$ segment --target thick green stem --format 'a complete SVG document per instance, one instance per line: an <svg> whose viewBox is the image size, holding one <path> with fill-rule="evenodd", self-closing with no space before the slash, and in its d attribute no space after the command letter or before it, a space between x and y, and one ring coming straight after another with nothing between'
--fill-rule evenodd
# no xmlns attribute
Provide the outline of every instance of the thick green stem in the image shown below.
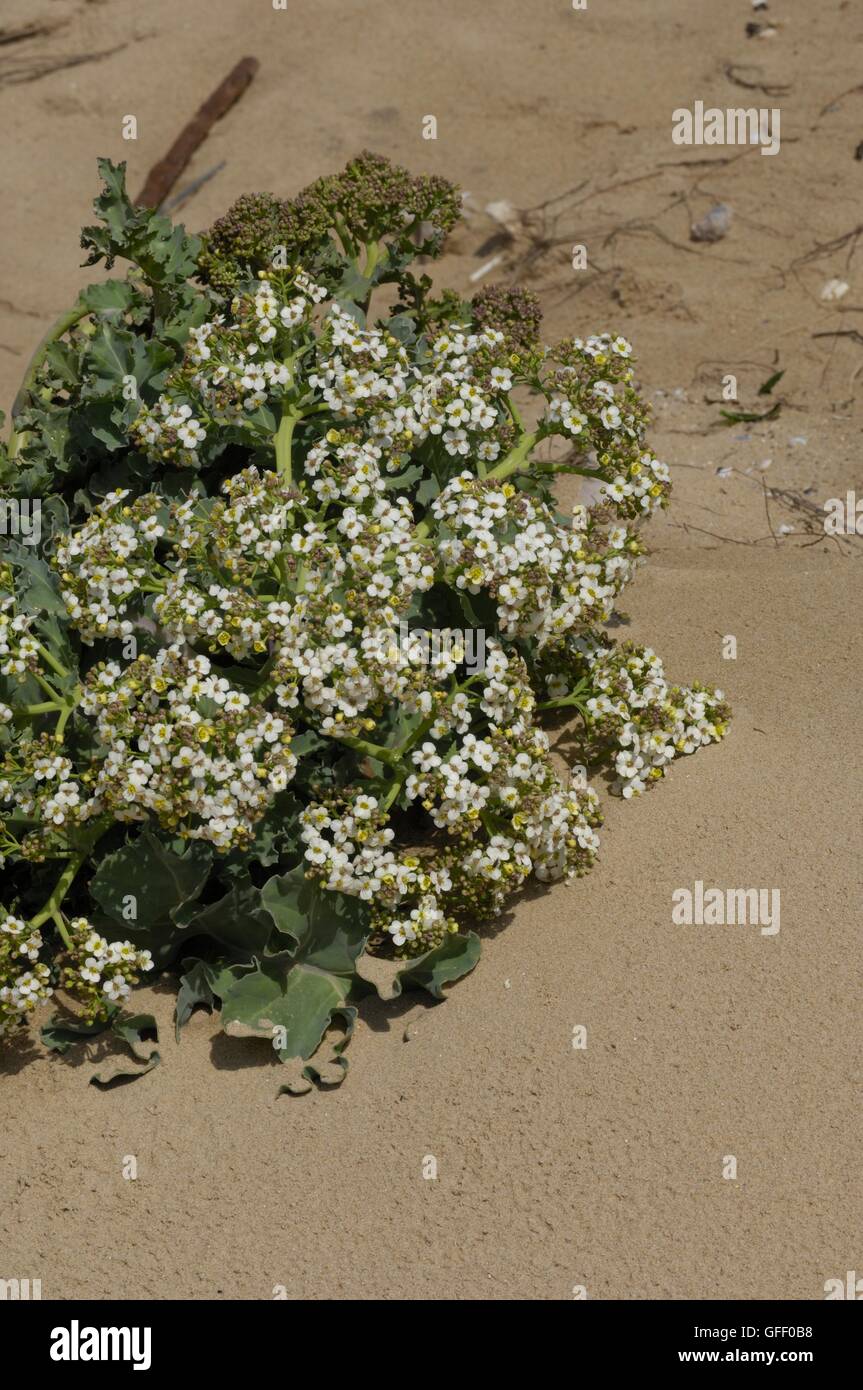
<svg viewBox="0 0 863 1390"><path fill-rule="evenodd" d="M362 273L365 279L370 279L382 257L385 248L377 240L366 244L366 259Z"/></svg>
<svg viewBox="0 0 863 1390"><path fill-rule="evenodd" d="M53 699L44 702L22 706L14 710L14 716L16 720L36 717L46 713L54 712L55 711L59 712L65 708L58 700Z"/></svg>
<svg viewBox="0 0 863 1390"><path fill-rule="evenodd" d="M30 920L30 926L36 929L49 919L57 920L62 902L77 874L89 855L95 843L113 822L112 817L104 817L94 823L91 832L81 846L73 853L42 910ZM68 939L64 934L68 946Z"/></svg>
<svg viewBox="0 0 863 1390"><path fill-rule="evenodd" d="M15 458L27 432L19 433L14 427L14 419L26 409L37 373L51 345L62 337L74 325L89 314L90 310L80 297L73 306L57 319L42 339L30 360L12 408L13 427L9 443L9 458Z"/></svg>
<svg viewBox="0 0 863 1390"><path fill-rule="evenodd" d="M523 436L519 442L500 463L488 473L488 480L501 481L517 471L526 460L528 455L542 436L541 431L537 430Z"/></svg>
<svg viewBox="0 0 863 1390"><path fill-rule="evenodd" d="M57 928L68 951L72 949L72 942L67 930L62 914L59 910L55 910L50 914Z"/></svg>
<svg viewBox="0 0 863 1390"><path fill-rule="evenodd" d="M292 480L292 468L291 453L293 432L297 421L300 417L291 407L285 407L275 438L275 450L277 471L289 484Z"/></svg>
<svg viewBox="0 0 863 1390"><path fill-rule="evenodd" d="M394 768L401 770L401 749L392 749L383 747L362 739L351 736L336 738L338 742L365 756L369 756Z"/></svg>
<svg viewBox="0 0 863 1390"><path fill-rule="evenodd" d="M418 742L425 737L439 717L438 712L435 712L424 720L405 742L399 751L402 755L414 747Z"/></svg>
<svg viewBox="0 0 863 1390"><path fill-rule="evenodd" d="M51 700L59 706L63 705L62 697L39 671L32 673L34 678Z"/></svg>
<svg viewBox="0 0 863 1390"><path fill-rule="evenodd" d="M585 712L583 698L589 688L589 682L583 678L567 696L562 697L541 703L537 703L536 710L541 711L554 710L569 707L576 707L583 715Z"/></svg>
<svg viewBox="0 0 863 1390"><path fill-rule="evenodd" d="M62 678L67 678L70 674L67 668L60 663L52 654L48 649L41 644L37 643L37 649L40 655L48 664L56 674Z"/></svg>
<svg viewBox="0 0 863 1390"><path fill-rule="evenodd" d="M77 686L68 704L64 705L59 715L54 735L55 742L62 742L66 724L76 707L79 698L82 692L81 687Z"/></svg>
<svg viewBox="0 0 863 1390"><path fill-rule="evenodd" d="M400 761L428 732L438 717L435 713L428 718L418 727L407 741L396 751ZM409 769L403 766L399 770L399 774L389 788L381 804L381 809L386 812L392 806L409 775Z"/></svg>
<svg viewBox="0 0 863 1390"><path fill-rule="evenodd" d="M385 812L389 811L406 781L406 776L399 776L394 780L381 804L381 810Z"/></svg>
<svg viewBox="0 0 863 1390"><path fill-rule="evenodd" d="M578 475L589 478L602 480L603 476L599 470L584 468L565 463L557 464L544 463L533 465L536 472L548 475L569 474Z"/></svg>

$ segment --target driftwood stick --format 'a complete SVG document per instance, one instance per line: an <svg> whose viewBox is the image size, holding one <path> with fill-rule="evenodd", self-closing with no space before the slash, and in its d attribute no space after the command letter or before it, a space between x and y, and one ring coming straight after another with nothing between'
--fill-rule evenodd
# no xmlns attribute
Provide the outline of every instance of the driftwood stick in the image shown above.
<svg viewBox="0 0 863 1390"><path fill-rule="evenodd" d="M161 205L196 151L217 121L228 111L244 92L260 66L255 57L244 57L232 70L207 99L192 119L184 128L164 158L153 166L136 201L140 205L156 207Z"/></svg>

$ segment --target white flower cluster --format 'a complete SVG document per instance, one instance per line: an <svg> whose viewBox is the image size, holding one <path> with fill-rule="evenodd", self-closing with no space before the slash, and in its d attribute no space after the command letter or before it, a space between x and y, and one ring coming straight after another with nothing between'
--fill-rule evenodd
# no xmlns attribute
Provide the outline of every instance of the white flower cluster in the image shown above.
<svg viewBox="0 0 863 1390"><path fill-rule="evenodd" d="M71 919L68 925L69 948L63 955L59 983L70 995L84 1005L84 1017L89 1021L103 1020L110 1016L112 1009L127 999L142 973L153 969L153 960L150 951L137 948L127 940L110 942L96 931L85 917ZM24 1025L36 1006L50 999L55 987L49 965L39 959L44 943L41 932L14 915L0 911L0 1038Z"/></svg>
<svg viewBox="0 0 863 1390"><path fill-rule="evenodd" d="M110 1016L112 1008L128 998L141 973L151 970L153 966L152 954L147 950L139 949L127 940L110 942L96 931L85 917L71 919L69 926L71 946L61 977L62 987L84 1005L84 1013L90 1022Z"/></svg>
<svg viewBox="0 0 863 1390"><path fill-rule="evenodd" d="M301 837L306 846L305 859L317 877L321 877L326 887L369 902L381 894L389 898L402 898L433 887L443 892L450 885L446 873L433 869L428 874L417 857L409 854L401 856L391 849L394 833L376 797L360 794L344 806L335 801L333 805L312 804L303 811Z"/></svg>
<svg viewBox="0 0 863 1390"><path fill-rule="evenodd" d="M164 509L160 499L148 494L128 506L123 505L129 494L128 489L119 489L108 494L81 527L60 539L57 548L57 563L61 573L61 593L71 620L85 642L92 643L96 637L126 637L133 632L132 623L123 617L131 600L138 601L145 588L157 541L164 535L164 527L157 518Z"/></svg>
<svg viewBox="0 0 863 1390"><path fill-rule="evenodd" d="M594 732L612 744L617 780L613 788L629 800L663 777L666 767L678 756L688 754L724 737L729 713L722 690L672 685L666 680L662 661L653 650L630 645L618 649L599 643L584 642L579 644L586 658L593 694L586 700L586 710Z"/></svg>
<svg viewBox="0 0 863 1390"><path fill-rule="evenodd" d="M589 509L580 505L573 508L571 527L562 526L549 506L519 493L512 484L497 485L465 473L452 480L431 506L435 517L452 537L440 540L439 553L452 572L456 586L473 594L485 591L497 599L497 613L503 632L509 636L534 636L539 644L572 630L606 621L613 610L614 598L633 575L642 547L625 525L603 525Z"/></svg>
<svg viewBox="0 0 863 1390"><path fill-rule="evenodd" d="M320 731L340 736L363 731L358 719L383 701L403 701L428 713L427 672L422 645L399 644L396 627L414 595L431 587L435 576L431 548L416 539L408 500L383 498L367 487L367 497L357 497L353 482L359 474L371 479L374 464L364 452L345 447L334 460L347 495L355 497L329 528L296 523L293 490L276 475L249 469L224 484L230 500L196 513L192 502L173 505L160 529L171 568L155 560L150 524L156 499L140 499L128 508L116 493L62 547L64 596L70 616L86 640L132 631L129 612L140 613L142 591L155 590L153 611L171 642L200 642L240 660L273 653L273 702L282 712L295 709L300 699L315 714ZM111 562L111 544L119 525L131 531L136 552L150 551L149 569L127 590L127 561L120 555ZM442 683L457 666L452 650L445 650L433 659L430 673ZM295 583L302 567L306 575L304 591L279 595L285 572ZM326 444L317 450L313 465L322 476L329 461ZM229 714L247 697L229 692L224 705ZM220 572L230 574L232 583L218 582Z"/></svg>
<svg viewBox="0 0 863 1390"><path fill-rule="evenodd" d="M34 819L48 833L62 831L84 823L99 808L89 795L81 779L74 774L74 765L70 759L55 752L56 745L47 737L28 741L17 750L18 757L8 753L0 785L0 802L12 802L15 810L23 816Z"/></svg>
<svg viewBox="0 0 863 1390"><path fill-rule="evenodd" d="M50 972L47 966L39 961L39 952L43 944L41 934L11 914L6 914L0 922L0 1038L26 1022L27 1017L39 1003L49 998L51 993ZM20 968L25 960L28 968Z"/></svg>
<svg viewBox="0 0 863 1390"><path fill-rule="evenodd" d="M234 300L232 322L219 317L194 329L183 365L171 375L165 390L153 406L142 406L132 428L132 440L145 454L183 466L198 466L208 447L221 448L227 429L266 436L268 426L260 411L290 400L300 416L324 410L337 422L361 424L366 439L387 454L387 471L397 471L415 449L430 437L438 437L447 456L474 456L488 464L499 457L510 419L505 400L514 381L501 332L490 327L471 333L453 325L432 342L422 366L386 328L364 327L338 303L329 304L319 335L312 336L314 310L327 293L301 272L288 277L274 272L251 293Z"/></svg>
<svg viewBox="0 0 863 1390"><path fill-rule="evenodd" d="M624 518L648 516L666 499L670 475L669 467L646 451L631 464L626 474L616 473L611 482L604 482L600 488L601 496L613 505L618 515Z"/></svg>
<svg viewBox="0 0 863 1390"><path fill-rule="evenodd" d="M251 292L232 301L232 322L220 317L195 328L184 361L170 376L164 391L152 407L143 406L131 430L134 443L151 457L185 466L198 466L211 450L215 457L229 437L267 444L276 425L271 410L279 406L301 420L321 414L354 432L353 445L368 443L386 473L398 473L424 443L437 444L448 458L475 460L480 474L498 461L517 435L509 394L521 374L547 399L541 431L564 436L586 454L627 518L646 515L667 496L667 471L641 445L646 415L632 386L631 347L625 339L608 335L568 340L553 352L539 346L518 352L500 329L487 325L473 332L458 323L446 326L417 354L384 327L364 326L337 301L324 306L320 331L315 331L314 311L328 293L300 271L290 274L270 273Z"/></svg>
<svg viewBox="0 0 863 1390"><path fill-rule="evenodd" d="M384 451L396 451L395 467L430 437L439 437L445 452L452 457L472 456L489 463L498 458L502 446L494 431L507 418L503 401L512 384L512 373L503 366L491 364L500 358L504 335L490 327L478 333L466 333L454 326L430 343L430 360L421 368L412 362L404 346L382 329L360 329L354 319L336 306L330 310L316 368L309 376L309 385L318 389L327 405L339 419L363 418L369 439Z"/></svg>
<svg viewBox="0 0 863 1390"><path fill-rule="evenodd" d="M241 297L231 303L235 316L229 324L223 315L192 329L190 343L182 369L172 375L166 389L153 406L142 406L132 428L132 440L150 457L169 460L180 466L198 466L203 447L208 443L217 448L228 428L242 428L262 407L279 403L292 385L291 345L312 323L316 305L326 296L326 290L301 271L281 278L281 299L267 281L262 280L253 295Z"/></svg>
<svg viewBox="0 0 863 1390"><path fill-rule="evenodd" d="M206 655L189 655L179 644L161 648L154 659L143 655L124 669L116 662L102 663L89 675L80 706L82 713L92 717L105 750L95 768L90 811L108 809L118 821L135 821L154 816L163 826L187 838L204 839L223 851L249 842L257 822L278 793L289 784L298 763L290 748L293 729L286 720L264 709L214 670Z"/></svg>
<svg viewBox="0 0 863 1390"><path fill-rule="evenodd" d="M305 857L311 873L319 877L327 888L373 902L379 928L388 933L399 952L412 953L438 944L445 932L457 930L458 916L491 916L532 870L544 880L586 872L598 852L598 799L593 791L566 790L550 764L548 737L531 723L533 697L518 666L493 642L483 684L464 695L453 738L453 721L443 709L409 754L413 769L403 782L405 805L419 804L446 838L435 849L404 853L393 847L394 833L377 799L363 793L345 804L311 805L302 816ZM482 739L469 731L471 720L481 711L490 728Z"/></svg>
<svg viewBox="0 0 863 1390"><path fill-rule="evenodd" d="M610 435L619 432L633 439L638 438L638 423L633 412L623 415L616 394L614 382L600 377L591 381L586 390L576 365L564 365L557 374L556 389L549 400L545 418L551 424L560 427L568 437L577 438L588 430L592 422ZM626 339L605 334L592 336L585 340L574 338L571 345L576 360L600 367L615 359L625 361L632 355L632 348ZM627 372L623 380L630 379Z"/></svg>
<svg viewBox="0 0 863 1390"><path fill-rule="evenodd" d="M32 616L15 611L15 601L12 593L0 594L0 674L18 684L23 683L28 673L37 669L39 662L38 642L31 634ZM13 710L4 703L0 715L0 723L11 722Z"/></svg>

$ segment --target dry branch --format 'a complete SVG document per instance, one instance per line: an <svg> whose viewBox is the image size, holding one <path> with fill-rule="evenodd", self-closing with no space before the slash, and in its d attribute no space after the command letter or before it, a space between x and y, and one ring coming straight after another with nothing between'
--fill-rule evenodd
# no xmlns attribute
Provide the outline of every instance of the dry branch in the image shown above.
<svg viewBox="0 0 863 1390"><path fill-rule="evenodd" d="M207 99L192 119L184 128L164 158L151 168L144 185L136 201L145 206L158 207L165 199L198 148L206 138L213 126L234 104L244 92L260 67L255 57L244 57L232 70Z"/></svg>

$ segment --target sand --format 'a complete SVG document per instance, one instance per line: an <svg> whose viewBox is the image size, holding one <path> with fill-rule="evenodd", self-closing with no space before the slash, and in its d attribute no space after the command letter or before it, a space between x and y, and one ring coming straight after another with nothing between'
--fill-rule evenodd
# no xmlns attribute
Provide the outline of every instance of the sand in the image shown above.
<svg viewBox="0 0 863 1390"><path fill-rule="evenodd" d="M823 1298L825 1280L860 1266L859 713L861 540L830 541L810 508L862 485L859 410L863 284L855 237L863 166L853 155L863 135L859 21L849 0L777 0L755 17L748 0L604 0L574 12L565 1L320 1L275 13L266 1L9 0L0 25L63 21L56 31L0 46L0 108L5 162L0 299L0 400L7 408L38 336L92 273L79 271L78 233L96 189L95 156L127 157L133 190L216 82L246 52L261 58L259 77L194 158L184 182L226 162L180 214L197 230L241 192L264 187L287 194L364 146L460 181L475 212L436 275L459 289L498 249L543 296L547 336L614 328L635 341L641 378L656 407L654 445L675 471L673 508L649 529L653 556L627 597L634 638L655 645L673 676L719 683L736 710L727 743L680 762L655 795L609 806L600 863L584 882L525 894L484 946L481 964L436 1007L417 996L363 1007L340 1090L276 1098L280 1071L254 1042L231 1041L202 1013L173 1044L171 991L159 985L138 997L160 1020L163 1064L130 1086L104 1093L87 1084L99 1047L58 1060L25 1046L6 1054L0 1097L0 1277L41 1278L44 1298L265 1298L280 1284L290 1299L569 1299L578 1285L592 1298ZM781 152L673 145L670 113L699 99L709 105L781 107ZM672 925L671 893L695 883L780 889L782 927ZM536 212L511 244L490 249L489 200L533 208L576 189L545 213L545 235L560 242L524 265L544 221ZM734 372L744 408L783 404L773 421L718 429L722 377ZM730 234L714 246L689 242L689 224L721 201L735 211ZM851 284L838 303L819 298L831 277ZM773 38L745 37L752 18L779 26ZM586 243L592 269L571 269L573 244ZM120 139L125 114L138 116L138 141ZM787 373L767 399L756 388L778 369ZM421 139L423 116L437 117L437 140ZM571 1047L575 1026L587 1028L587 1048ZM727 1156L737 1157L737 1180L722 1178ZM722 657L726 636L737 637L737 659ZM127 1155L137 1158L137 1180L122 1177Z"/></svg>

